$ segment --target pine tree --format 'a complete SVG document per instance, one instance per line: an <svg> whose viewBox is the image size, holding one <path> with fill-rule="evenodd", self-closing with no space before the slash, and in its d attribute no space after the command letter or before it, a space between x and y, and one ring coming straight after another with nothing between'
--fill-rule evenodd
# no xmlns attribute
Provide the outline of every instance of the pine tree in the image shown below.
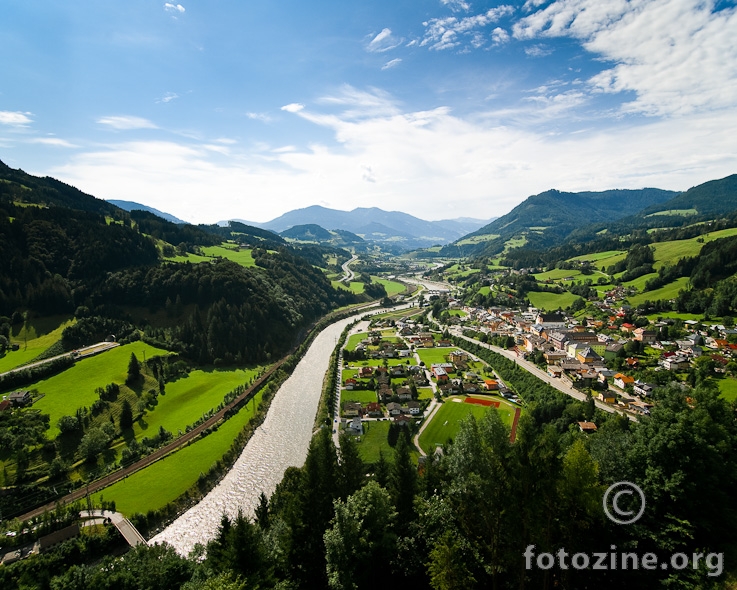
<svg viewBox="0 0 737 590"><path fill-rule="evenodd" d="M120 417L119 420L119 426L122 431L131 428L133 425L133 413L132 408L128 400L124 399L122 404Z"/></svg>

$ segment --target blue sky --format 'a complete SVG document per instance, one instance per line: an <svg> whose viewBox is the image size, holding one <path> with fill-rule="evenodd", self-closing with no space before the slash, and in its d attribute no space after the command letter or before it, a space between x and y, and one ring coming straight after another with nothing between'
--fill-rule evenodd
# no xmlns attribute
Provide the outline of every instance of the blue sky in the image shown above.
<svg viewBox="0 0 737 590"><path fill-rule="evenodd" d="M530 195L552 188L570 191L652 187L680 190L737 172L737 13L734 1L694 0L532 0L504 3L463 0L288 1L184 0L180 2L89 0L4 0L0 12L0 161L35 174L52 175L98 197L138 201L196 223L232 218L265 221L292 209L316 204L346 210L365 205L404 211L426 219L501 216Z"/></svg>

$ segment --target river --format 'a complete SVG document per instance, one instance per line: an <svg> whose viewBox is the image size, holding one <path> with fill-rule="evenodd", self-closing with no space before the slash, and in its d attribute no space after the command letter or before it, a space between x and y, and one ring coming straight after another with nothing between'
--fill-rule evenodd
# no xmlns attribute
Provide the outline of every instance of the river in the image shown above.
<svg viewBox="0 0 737 590"><path fill-rule="evenodd" d="M293 372L276 393L263 424L257 429L233 467L220 483L196 505L182 515L164 530L150 540L150 544L167 542L183 555L187 555L197 543L205 544L215 536L223 512L233 519L240 509L245 515L252 516L262 491L269 497L282 478L287 466L303 466L312 434L324 377L332 352L341 333L355 318L346 318L326 327L315 339Z"/></svg>

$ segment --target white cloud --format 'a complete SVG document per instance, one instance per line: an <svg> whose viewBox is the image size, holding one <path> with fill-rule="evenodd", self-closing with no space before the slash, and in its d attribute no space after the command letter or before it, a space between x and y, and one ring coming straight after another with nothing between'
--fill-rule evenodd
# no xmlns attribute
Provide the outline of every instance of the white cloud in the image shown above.
<svg viewBox="0 0 737 590"><path fill-rule="evenodd" d="M163 96L156 100L157 103L168 103L180 97L179 96L179 95L175 93L171 92L166 92Z"/></svg>
<svg viewBox="0 0 737 590"><path fill-rule="evenodd" d="M505 213L528 196L552 188L574 191L651 186L679 190L733 173L737 166L734 134L723 114L692 114L676 119L618 120L609 129L584 129L578 133L550 132L550 126L517 127L501 123L492 116L459 117L446 106L420 112L400 110L398 102L385 94L345 87L334 96L323 99L321 110L299 109L297 115L334 135L335 144L285 145L275 149L232 147L229 154L213 150L213 143L144 141L122 143L71 156L66 165L47 172L98 197L135 199L183 218L205 223L236 217L265 221L289 210L324 201L334 208L349 209L369 203L388 210L402 210L435 219L459 216L488 217ZM552 81L525 102L530 112L555 120L555 113L568 112L587 98ZM737 120L737 104L730 110L731 120Z"/></svg>
<svg viewBox="0 0 737 590"><path fill-rule="evenodd" d="M442 4L447 6L455 12L462 10L466 11L470 11L470 4L464 0L441 0Z"/></svg>
<svg viewBox="0 0 737 590"><path fill-rule="evenodd" d="M152 122L144 118L133 116L110 116L108 117L102 117L97 120L97 123L105 125L117 130L153 129L159 128Z"/></svg>
<svg viewBox="0 0 737 590"><path fill-rule="evenodd" d="M54 147L73 148L80 147L60 138L52 137L45 137L43 138L34 138L30 140L29 139L29 143L37 144L46 145Z"/></svg>
<svg viewBox="0 0 737 590"><path fill-rule="evenodd" d="M396 58L387 62L383 65L381 69L384 70L390 69L397 66L398 65L402 62L402 58Z"/></svg>
<svg viewBox="0 0 737 590"><path fill-rule="evenodd" d="M272 120L270 116L265 113L248 112L246 115L249 119L256 120L266 123L270 122ZM290 110L286 107L290 107L294 105L288 105L282 108L282 110Z"/></svg>
<svg viewBox="0 0 737 590"><path fill-rule="evenodd" d="M714 109L729 108L737 102L737 8L732 7L716 10L715 0L612 0L605 2L597 0L559 0L517 22L512 32L519 39L570 37L579 39L587 50L613 64L591 78L589 83L593 91L610 94L632 92L636 97L622 106L622 112L661 116L677 116Z"/></svg>
<svg viewBox="0 0 737 590"><path fill-rule="evenodd" d="M470 36L472 45L475 38L478 43L477 30L499 21L500 19L513 13L514 7L507 5L501 5L491 9L484 13L459 19L455 17L435 18L422 23L427 28L420 46L427 46L431 49L438 50L450 49L461 45L463 39Z"/></svg>
<svg viewBox="0 0 737 590"><path fill-rule="evenodd" d="M550 55L554 51L549 47L542 44L537 44L535 45L529 46L524 49L526 55L530 57L544 57Z"/></svg>
<svg viewBox="0 0 737 590"><path fill-rule="evenodd" d="M382 53L393 49L400 45L403 41L403 39L396 39L393 35L391 29L385 27L381 32L374 36L368 44L366 50L370 52Z"/></svg>
<svg viewBox="0 0 737 590"><path fill-rule="evenodd" d="M492 41L494 45L501 45L507 43L510 39L509 33L505 30L497 26L492 32Z"/></svg>
<svg viewBox="0 0 737 590"><path fill-rule="evenodd" d="M25 127L33 122L29 115L33 114L29 112L11 111L0 111L0 124L16 127Z"/></svg>
<svg viewBox="0 0 737 590"><path fill-rule="evenodd" d="M180 13L180 14L185 12L185 8L180 4L166 3L164 4L164 8L167 12L174 13Z"/></svg>
<svg viewBox="0 0 737 590"><path fill-rule="evenodd" d="M291 103L281 107L281 110L284 111L292 113L297 113L303 110L305 106L299 103Z"/></svg>

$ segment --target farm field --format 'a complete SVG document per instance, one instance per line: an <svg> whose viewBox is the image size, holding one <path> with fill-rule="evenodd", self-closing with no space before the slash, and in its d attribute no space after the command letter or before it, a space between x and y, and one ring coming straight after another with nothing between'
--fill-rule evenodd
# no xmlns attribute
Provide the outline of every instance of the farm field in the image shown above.
<svg viewBox="0 0 737 590"><path fill-rule="evenodd" d="M252 400L235 415L220 426L217 431L111 486L95 495L94 501L98 503L102 497L107 501L115 500L117 510L128 516L138 512L142 513L161 508L182 494L197 481L200 473L206 473L213 464L222 458L223 454L229 449L234 439L254 414L254 404ZM262 401L260 392L255 398L256 406Z"/></svg>
<svg viewBox="0 0 737 590"><path fill-rule="evenodd" d="M349 286L344 283L339 281L331 281L332 286L337 289L341 289L348 290L354 293L359 294L364 292L364 283L359 282L355 281L351 282Z"/></svg>
<svg viewBox="0 0 737 590"><path fill-rule="evenodd" d="M554 269L546 272L533 275L535 279L541 282L548 280L560 280L566 277L571 277L578 279L582 274L580 270ZM590 279L591 275L589 275Z"/></svg>
<svg viewBox="0 0 737 590"><path fill-rule="evenodd" d="M208 247L203 247L202 251L205 256L212 257L221 257L232 261L244 267L252 267L256 266L255 262L252 256L252 250L249 249L241 250L235 247L215 246L210 246Z"/></svg>
<svg viewBox="0 0 737 590"><path fill-rule="evenodd" d="M388 296L396 295L405 292L405 285L397 281L389 280L374 276L370 277L374 283L382 284L385 288Z"/></svg>
<svg viewBox="0 0 737 590"><path fill-rule="evenodd" d="M437 411L430 422L420 436L419 443L424 452L430 454L435 450L436 446L445 444L450 440L455 438L460 428L460 422L469 415L473 415L477 421L481 419L489 407L462 402L468 396L450 396ZM510 428L514 414L514 407L498 397L484 396L471 396L483 399L490 399L500 404L498 411L505 424Z"/></svg>
<svg viewBox="0 0 737 590"><path fill-rule="evenodd" d="M656 270L666 264L674 264L681 258L688 256L694 256L698 254L705 243L721 238L737 235L737 228L729 228L689 239L656 243L652 244L654 251L655 264L653 265ZM703 239L703 243L699 243L697 239Z"/></svg>
<svg viewBox="0 0 737 590"><path fill-rule="evenodd" d="M219 405L227 393L251 380L258 372L259 368L252 369L218 370L197 370L190 372L187 376L166 384L165 394L157 396L157 404L153 410L149 410L143 418L136 421L134 425L134 431L136 438L155 435L161 425L176 436L178 431L195 422L205 413Z"/></svg>
<svg viewBox="0 0 737 590"><path fill-rule="evenodd" d="M498 238L501 236L498 234L487 234L483 235L479 235L466 238L456 244L460 246L479 243L493 240Z"/></svg>
<svg viewBox="0 0 737 590"><path fill-rule="evenodd" d="M19 344L20 349L16 351L7 351L0 359L0 373L6 372L29 362L42 353L60 339L64 329L75 322L73 318L65 316L52 316L44 318L29 319L26 328L22 325L14 326L9 337L10 342Z"/></svg>
<svg viewBox="0 0 737 590"><path fill-rule="evenodd" d="M567 308L575 301L581 297L568 292L561 294L542 292L529 292L527 296L533 306L539 309L548 310L555 310L559 308Z"/></svg>
<svg viewBox="0 0 737 590"><path fill-rule="evenodd" d="M125 382L131 353L135 353L140 362L145 354L148 359L157 355L168 355L168 351L162 350L139 341L127 345L118 347L92 357L80 361L65 371L59 374L31 385L28 389L36 389L46 396L34 403L33 408L50 415L50 428L46 435L50 438L56 437L59 432L57 425L59 418L64 415L73 415L78 407L90 407L99 396L94 390L113 382L120 384Z"/></svg>
<svg viewBox="0 0 737 590"><path fill-rule="evenodd" d="M680 291L687 288L689 279L688 277L682 277L677 279L673 282L653 291L645 292L628 298L631 305L638 305L647 300L653 301L663 299L667 300L675 298Z"/></svg>
<svg viewBox="0 0 737 590"><path fill-rule="evenodd" d="M626 251L616 250L607 251L591 254L586 254L570 258L569 261L585 261L601 263L606 262L609 265L613 264L620 260L624 260L626 256ZM600 268L601 264L597 264Z"/></svg>

